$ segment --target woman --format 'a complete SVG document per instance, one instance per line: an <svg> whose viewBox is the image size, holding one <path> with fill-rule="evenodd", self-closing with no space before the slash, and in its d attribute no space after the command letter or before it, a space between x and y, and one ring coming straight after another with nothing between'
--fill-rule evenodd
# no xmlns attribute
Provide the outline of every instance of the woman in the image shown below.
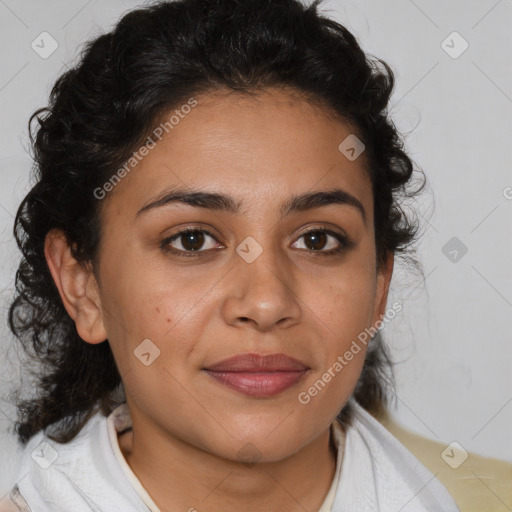
<svg viewBox="0 0 512 512"><path fill-rule="evenodd" d="M40 124L35 139L36 183L19 207L14 230L23 256L17 278L17 296L10 308L10 328L39 363L37 397L20 403L16 431L24 447L16 486L9 496L11 510L52 511L208 510L415 511L458 511L449 494L428 470L371 416L385 403L390 364L378 329L399 312L402 305L386 303L395 257L411 248L418 226L399 207L413 180L413 165L386 110L394 83L392 70L382 61L369 59L345 27L317 13L318 1L307 7L296 1L184 0L160 3L126 14L111 32L89 43L78 65L59 78L51 94L50 106L33 114Z"/></svg>

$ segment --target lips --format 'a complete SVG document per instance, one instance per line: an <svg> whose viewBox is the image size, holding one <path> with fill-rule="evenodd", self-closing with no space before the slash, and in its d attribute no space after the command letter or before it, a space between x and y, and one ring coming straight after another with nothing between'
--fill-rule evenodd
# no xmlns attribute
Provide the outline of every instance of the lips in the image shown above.
<svg viewBox="0 0 512 512"><path fill-rule="evenodd" d="M205 368L205 370L227 372L265 372L288 371L299 371L306 370L309 368L297 360L282 353L275 353L263 355L252 353L247 353L234 356L230 358L221 361Z"/></svg>
<svg viewBox="0 0 512 512"><path fill-rule="evenodd" d="M207 374L219 383L246 395L254 397L267 397L276 395L296 384L307 374L309 368L298 360L281 353L262 355L251 353L238 355L218 362L203 369Z"/></svg>

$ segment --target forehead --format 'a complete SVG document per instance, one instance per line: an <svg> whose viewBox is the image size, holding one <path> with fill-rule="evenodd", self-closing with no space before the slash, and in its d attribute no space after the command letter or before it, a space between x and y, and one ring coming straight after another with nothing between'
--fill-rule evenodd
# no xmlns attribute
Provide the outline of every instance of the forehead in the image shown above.
<svg viewBox="0 0 512 512"><path fill-rule="evenodd" d="M193 108L182 109L178 106L163 115L155 127L167 125L160 139L153 136L154 145L115 188L112 201L127 214L142 207L147 200L171 187L202 189L214 192L223 192L240 199L243 209L265 205L267 209L291 195L298 195L306 191L342 188L359 199L370 214L372 199L371 184L365 166L364 153L352 162L339 149L339 144L355 134L350 125L334 117L325 109L312 103L296 91L270 89L251 96L238 93L215 92L194 97L197 103Z"/></svg>

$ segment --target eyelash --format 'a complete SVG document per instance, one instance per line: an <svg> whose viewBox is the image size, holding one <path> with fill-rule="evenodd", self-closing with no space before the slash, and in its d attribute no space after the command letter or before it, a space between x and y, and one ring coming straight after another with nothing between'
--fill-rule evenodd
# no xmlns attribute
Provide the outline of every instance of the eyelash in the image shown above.
<svg viewBox="0 0 512 512"><path fill-rule="evenodd" d="M177 256L186 258L191 257L199 257L208 252L211 250L186 251L179 250L169 247L170 243L177 239L182 235L193 232L199 232L208 235L217 241L214 235L207 230L191 227L178 232L171 237L166 238L161 242L160 247L164 252L173 254ZM311 233L323 233L332 236L340 242L340 246L338 248L327 251L317 250L306 250L309 252L321 256L334 256L340 254L354 245L347 237L326 228L315 228L301 234L299 238L301 238Z"/></svg>

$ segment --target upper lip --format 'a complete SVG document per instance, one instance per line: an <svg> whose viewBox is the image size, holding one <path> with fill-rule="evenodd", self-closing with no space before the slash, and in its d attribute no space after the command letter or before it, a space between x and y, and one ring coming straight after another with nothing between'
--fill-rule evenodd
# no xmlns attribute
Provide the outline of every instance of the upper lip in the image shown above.
<svg viewBox="0 0 512 512"><path fill-rule="evenodd" d="M258 372L293 371L303 371L309 369L306 365L295 359L282 353L261 354L251 353L245 353L236 355L220 361L203 369L220 372Z"/></svg>

